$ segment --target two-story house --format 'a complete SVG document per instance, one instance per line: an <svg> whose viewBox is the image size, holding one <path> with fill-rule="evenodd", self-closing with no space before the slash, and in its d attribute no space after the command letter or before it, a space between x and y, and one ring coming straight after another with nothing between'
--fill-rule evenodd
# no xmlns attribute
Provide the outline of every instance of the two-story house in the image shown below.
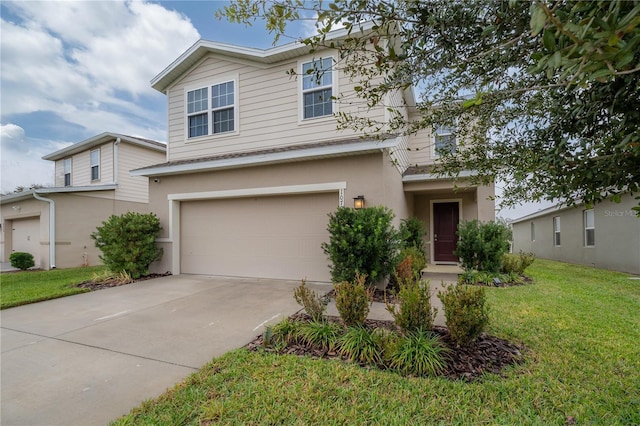
<svg viewBox="0 0 640 426"><path fill-rule="evenodd" d="M42 158L55 162L54 187L35 189L2 196L0 200L1 256L3 262L8 262L11 253L18 251L32 253L37 267L43 269L72 267L101 264L99 251L89 236L97 227L111 215L118 215L129 211L149 213L148 178L130 175L130 170L166 160L166 145L152 140L112 133L103 133L55 152Z"/></svg>
<svg viewBox="0 0 640 426"><path fill-rule="evenodd" d="M308 45L293 43L262 50L200 40L151 81L152 87L167 96L168 110L167 162L132 171L133 175L150 177L150 208L160 217L164 230L159 242L164 250L163 259L153 267L157 270L178 273L330 281L328 260L320 245L328 239L328 214L339 206L384 205L394 210L397 221L413 215L424 221L427 231L426 240L430 262L455 262L456 228L459 221L471 219L490 220L494 218L493 187L469 186L462 178L454 191L454 182L429 174L427 166L437 160L435 145L450 146L456 143L449 128L407 136L386 135L382 140L361 138L361 134L337 130L335 113L357 110L358 106L337 102L331 97L338 94L353 95L355 83L333 64L338 60L337 52L327 49L310 54ZM412 115L411 105L415 105L411 89L385 101ZM379 107L366 112L374 119L386 120L387 108ZM306 72L310 69L325 70L319 80ZM345 31L335 31L328 38L345 37ZM298 78L291 78L286 72L297 69Z"/></svg>

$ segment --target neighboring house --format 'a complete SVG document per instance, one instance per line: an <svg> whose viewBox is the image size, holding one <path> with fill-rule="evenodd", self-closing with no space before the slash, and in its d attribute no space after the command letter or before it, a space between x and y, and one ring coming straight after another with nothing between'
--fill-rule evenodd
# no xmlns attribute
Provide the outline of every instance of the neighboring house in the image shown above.
<svg viewBox="0 0 640 426"><path fill-rule="evenodd" d="M463 179L456 181L436 178L427 167L438 159L432 146L451 147L456 144L449 129L439 129L439 133L422 132L412 137L388 135L382 140L362 139L360 134L336 129L335 112L360 111L359 107L332 101L331 95L353 95L355 84L340 70L331 68L337 58L336 51L324 50L309 54L309 47L295 43L262 50L200 40L151 81L152 87L167 96L168 114L167 162L132 171L133 175L150 177L150 206L161 219L163 234L159 241L164 250L164 258L154 266L154 270L178 273L330 281L329 262L320 245L330 238L327 231L328 215L339 206L353 206L362 195L366 206L384 205L394 210L397 225L400 219L414 215L425 223L428 256L431 262L455 262L456 226L460 220L480 219L484 221L494 219L493 187L472 187ZM408 115L415 113L406 105L415 105L412 89L388 98L386 102ZM286 75L292 68L302 74L314 67L325 70L320 82L306 74L296 79ZM367 112L372 119L387 120L387 108L380 107ZM335 38L347 35L343 30L329 36Z"/></svg>
<svg viewBox="0 0 640 426"><path fill-rule="evenodd" d="M513 237L513 252L532 252L538 257L636 274L640 274L640 219L636 217L638 213L631 209L638 204L632 195L625 195L619 203L604 201L591 208L580 205L569 207L552 207L512 221Z"/></svg>
<svg viewBox="0 0 640 426"><path fill-rule="evenodd" d="M72 267L101 264L98 257L100 253L89 236L104 221L111 215L118 215L129 211L148 212L148 178L129 175L129 170L166 160L166 145L155 141L113 133L103 133L89 139L72 145L48 155L42 158L55 162L55 187L34 189L0 197L1 257L3 262L8 262L10 254L17 251L29 252L34 256L36 266L43 269ZM52 247L49 241L56 241Z"/></svg>

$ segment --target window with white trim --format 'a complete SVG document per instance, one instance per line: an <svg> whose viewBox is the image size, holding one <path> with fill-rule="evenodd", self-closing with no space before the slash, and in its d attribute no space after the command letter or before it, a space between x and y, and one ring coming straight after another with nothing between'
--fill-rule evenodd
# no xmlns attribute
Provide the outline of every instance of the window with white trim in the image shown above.
<svg viewBox="0 0 640 426"><path fill-rule="evenodd" d="M553 217L553 222L554 242L554 246L560 246L561 244L561 223L560 216L555 216L557 217Z"/></svg>
<svg viewBox="0 0 640 426"><path fill-rule="evenodd" d="M91 176L91 181L95 181L100 179L100 151L101 150L97 149L91 151L90 154Z"/></svg>
<svg viewBox="0 0 640 426"><path fill-rule="evenodd" d="M436 155L440 155L443 153L451 153L455 151L457 144L455 132L456 132L456 127L443 125L437 128L434 133L434 151Z"/></svg>
<svg viewBox="0 0 640 426"><path fill-rule="evenodd" d="M302 64L302 93L303 119L332 115L333 111L333 58L329 57L312 61Z"/></svg>
<svg viewBox="0 0 640 426"><path fill-rule="evenodd" d="M583 210L584 232L584 244L586 247L595 246L595 218L593 209Z"/></svg>
<svg viewBox="0 0 640 426"><path fill-rule="evenodd" d="M63 160L64 170L64 186L71 186L71 176L72 164L72 160L71 158L67 158Z"/></svg>
<svg viewBox="0 0 640 426"><path fill-rule="evenodd" d="M235 131L236 127L235 123L236 103L236 98L235 81L232 80L193 90L187 91L187 117L188 137L193 138L201 136L231 132Z"/></svg>

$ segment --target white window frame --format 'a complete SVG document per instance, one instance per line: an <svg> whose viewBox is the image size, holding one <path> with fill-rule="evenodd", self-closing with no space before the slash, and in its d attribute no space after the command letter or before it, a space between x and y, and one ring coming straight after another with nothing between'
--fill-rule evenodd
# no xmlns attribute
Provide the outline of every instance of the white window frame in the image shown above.
<svg viewBox="0 0 640 426"><path fill-rule="evenodd" d="M554 216L552 220L553 220L553 242L555 247L560 247L561 245L561 220L560 216Z"/></svg>
<svg viewBox="0 0 640 426"><path fill-rule="evenodd" d="M583 211L584 241L584 247L595 247L595 214L594 209L588 209ZM589 244L588 237L588 231L592 231L593 235L593 239L592 244ZM589 214L591 217L592 225L588 227L589 217L588 219Z"/></svg>
<svg viewBox="0 0 640 426"><path fill-rule="evenodd" d="M69 157L63 160L63 186L67 187L68 186L72 186L72 159L73 158ZM70 178L68 179L69 183L67 185L67 174Z"/></svg>
<svg viewBox="0 0 640 426"><path fill-rule="evenodd" d="M332 98L331 105L331 114L306 118L304 114L305 110L304 95L310 93L322 90L331 89L331 96L334 97L338 94L338 81L339 75L335 67L336 63L336 58L332 55L316 57L309 57L302 60L298 61L298 72L300 73L299 84L299 122L304 123L331 118L332 118L337 111L337 103ZM308 89L304 89L304 82L306 74L303 71L303 67L308 64L326 59L330 59L332 64L330 71L324 71L331 73L331 84L329 85L319 86Z"/></svg>
<svg viewBox="0 0 640 426"><path fill-rule="evenodd" d="M440 156L437 149L437 141L439 136L454 136L454 142L455 144L453 148L454 153L458 146L458 135L456 134L457 130L457 125L455 124L452 126L440 126L433 129L432 136L432 158L439 158ZM439 131L444 128L449 131Z"/></svg>
<svg viewBox="0 0 640 426"><path fill-rule="evenodd" d="M101 159L100 148L93 150L90 151L90 171L91 181L96 181L100 180L100 157ZM93 170L95 166L97 169L97 177L94 178L93 174ZM98 162L94 163L93 154L97 152L97 161Z"/></svg>
<svg viewBox="0 0 640 426"><path fill-rule="evenodd" d="M188 142L213 137L222 137L231 135L235 135L239 133L239 99L238 76L234 75L210 81L205 85L197 85L185 87L184 92L185 140ZM214 108L212 99L214 86L225 84L226 83L233 83L234 95L233 100L233 104ZM214 113L222 110L233 109L233 130L214 133ZM190 113L188 111L188 100L189 92L206 89L207 102L206 109ZM190 130L189 121L190 117L197 115L206 113L207 117L207 131L204 135L190 136Z"/></svg>

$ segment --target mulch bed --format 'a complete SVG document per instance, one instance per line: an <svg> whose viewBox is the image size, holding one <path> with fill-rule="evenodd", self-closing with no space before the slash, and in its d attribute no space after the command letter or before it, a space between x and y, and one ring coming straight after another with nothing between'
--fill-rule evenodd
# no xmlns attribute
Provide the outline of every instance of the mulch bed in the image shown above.
<svg viewBox="0 0 640 426"><path fill-rule="evenodd" d="M79 284L76 286L82 288L86 288L92 291L121 286L135 283L161 277L172 275L171 272L164 272L166 273L158 274L156 273L143 276L130 282L123 282L119 280L115 279L109 280L103 282L97 283L90 281L86 281Z"/></svg>
<svg viewBox="0 0 640 426"><path fill-rule="evenodd" d="M484 333L471 345L464 347L457 346L452 340L447 329L443 327L435 327L433 331L450 351L446 356L447 369L440 375L453 380L472 381L476 380L486 373L500 374L504 368L522 363L526 349L522 346L497 337ZM245 347L249 350L254 351L263 350L269 352L302 356L308 356L314 359L338 359L344 362L351 362L348 358L335 351L323 350L300 342L290 345L279 351L263 345L263 336L259 335ZM366 320L365 325L369 329L382 328L396 331L397 327L393 321L379 320ZM310 317L302 312L289 318L300 321L309 321ZM326 318L332 322L341 322L340 318L331 316ZM365 368L373 368L368 365L360 365Z"/></svg>

